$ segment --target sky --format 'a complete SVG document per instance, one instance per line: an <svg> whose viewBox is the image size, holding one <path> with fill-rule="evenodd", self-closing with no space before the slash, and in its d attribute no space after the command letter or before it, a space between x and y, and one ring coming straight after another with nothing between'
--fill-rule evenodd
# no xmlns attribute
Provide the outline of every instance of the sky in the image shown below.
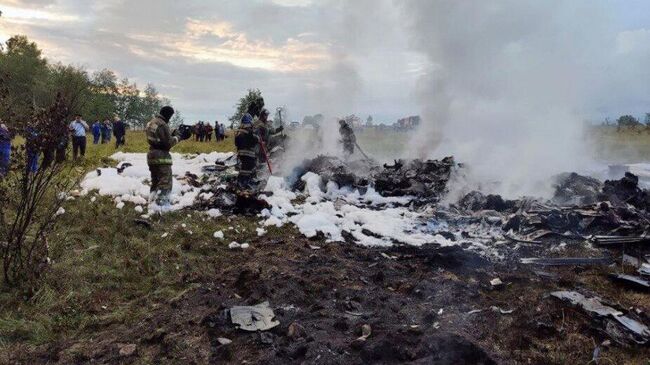
<svg viewBox="0 0 650 365"><path fill-rule="evenodd" d="M584 96L575 107L585 119L599 120L625 113L641 116L650 109L650 61L650 2L642 0L544 1L464 1L460 10L449 0L429 1L353 0L224 0L220 1L118 0L0 0L0 42L15 34L24 34L38 43L48 58L85 67L91 71L107 68L138 83L141 88L150 81L179 109L187 120L224 120L231 114L238 99L250 88L260 88L270 109L286 105L291 120L301 120L305 114L323 113L333 116L356 114L365 119L369 114L378 122L392 123L399 117L428 113L430 90L441 79L432 76L442 67L464 71L452 73L451 91L470 102L477 91L486 92L504 82L482 77L505 65L516 67L514 62L482 63L483 56L490 61L494 45L507 54L538 46L533 55L553 57L556 48L544 42L546 33L551 42L563 42L561 56L575 57L569 68L555 67L544 71L575 72L580 75L579 87L569 90ZM481 38L470 30L484 26L486 17L493 21L485 35L488 39L467 43L465 35ZM526 68L515 72L518 81L545 83L545 78L522 77L523 73L532 71ZM452 48L445 42L466 42L464 47ZM476 77L484 84L468 86ZM535 92L548 91L552 88L537 88ZM534 38L510 33L533 34ZM516 11L501 11L511 5ZM565 85L557 85L557 90L566 90ZM443 45L432 50L431 44ZM586 6L565 6L581 3Z"/></svg>

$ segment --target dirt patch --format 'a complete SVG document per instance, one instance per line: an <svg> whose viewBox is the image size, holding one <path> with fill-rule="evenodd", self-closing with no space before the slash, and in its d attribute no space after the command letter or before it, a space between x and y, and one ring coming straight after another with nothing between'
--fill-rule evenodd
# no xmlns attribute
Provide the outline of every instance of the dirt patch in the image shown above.
<svg viewBox="0 0 650 365"><path fill-rule="evenodd" d="M45 363L75 364L184 363L191 364L224 363L286 364L290 363L349 364L384 363L444 364L545 363L590 362L595 345L607 339L591 328L591 318L546 297L551 290L578 286L596 289L603 295L619 298L621 306L633 306L647 312L649 304L639 305L638 297L612 293L621 289L611 285L603 293L602 268L552 268L547 275L533 273L532 268L512 263L497 265L461 248L428 246L418 249L406 246L382 249L360 247L352 244L316 242L291 234L281 240L263 237L252 242L249 250L229 250L224 248L214 255L213 270L183 277L186 292L177 297L151 306L147 315L134 324L109 323L96 329L92 338L71 339L28 350L16 350L9 358L12 363L34 364ZM230 321L226 309L236 305L254 305L268 300L281 324L267 332L251 333L237 329ZM611 345L602 348L600 356L616 363L640 361L650 355L648 348L625 348ZM364 342L359 340L364 325L370 326L371 333ZM495 289L489 281L498 276L505 285Z"/></svg>

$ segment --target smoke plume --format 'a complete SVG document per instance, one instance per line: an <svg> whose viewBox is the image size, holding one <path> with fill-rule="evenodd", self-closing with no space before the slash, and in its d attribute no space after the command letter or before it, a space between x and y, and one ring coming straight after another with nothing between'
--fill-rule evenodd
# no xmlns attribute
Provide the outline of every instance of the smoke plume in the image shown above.
<svg viewBox="0 0 650 365"><path fill-rule="evenodd" d="M426 74L420 81L418 96L422 108L423 126L410 143L409 154L418 157L438 157L449 154L468 165L470 182L474 188L487 184L491 190L511 197L525 194L544 195L550 191L550 176L556 172L580 170L592 162L584 134L585 120L610 89L621 83L605 73L616 72L609 67L623 57L617 54L617 33L610 28L611 22L603 2L572 1L501 0L495 1L415 0L406 2L402 10L412 37L412 45L426 56L429 62Z"/></svg>

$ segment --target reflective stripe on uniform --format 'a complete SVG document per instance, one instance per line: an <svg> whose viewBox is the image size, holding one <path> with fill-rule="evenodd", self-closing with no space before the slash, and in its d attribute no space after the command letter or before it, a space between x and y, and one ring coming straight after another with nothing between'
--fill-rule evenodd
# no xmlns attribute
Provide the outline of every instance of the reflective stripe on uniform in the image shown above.
<svg viewBox="0 0 650 365"><path fill-rule="evenodd" d="M239 176L249 176L253 174L253 171L251 170L240 170L239 172Z"/></svg>
<svg viewBox="0 0 650 365"><path fill-rule="evenodd" d="M160 158L156 159L148 159L148 161L147 161L149 165L171 165L173 164L173 160L172 159L164 158Z"/></svg>
<svg viewBox="0 0 650 365"><path fill-rule="evenodd" d="M243 149L238 151L238 156L248 157L255 158L257 157L257 155L254 151L250 150L243 150Z"/></svg>

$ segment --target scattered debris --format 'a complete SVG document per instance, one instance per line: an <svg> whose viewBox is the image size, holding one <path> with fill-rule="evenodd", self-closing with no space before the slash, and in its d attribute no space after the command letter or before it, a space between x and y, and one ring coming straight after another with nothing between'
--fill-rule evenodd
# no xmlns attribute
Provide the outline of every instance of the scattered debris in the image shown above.
<svg viewBox="0 0 650 365"><path fill-rule="evenodd" d="M361 336L356 339L351 343L351 347L355 348L359 348L363 346L363 345L371 334L372 332L371 326L367 324L363 324L361 328Z"/></svg>
<svg viewBox="0 0 650 365"><path fill-rule="evenodd" d="M643 289L647 290L650 289L650 281L649 281L637 276L628 275L624 274L611 274L610 277L615 280L628 285L635 288L639 289Z"/></svg>
<svg viewBox="0 0 650 365"><path fill-rule="evenodd" d="M125 357L131 356L135 354L137 349L137 348L136 344L128 344L121 346L119 350L119 355Z"/></svg>
<svg viewBox="0 0 650 365"><path fill-rule="evenodd" d="M505 310L497 306L491 306L490 310L491 309L494 313L495 312L502 314L510 314L514 312L514 310L515 309Z"/></svg>
<svg viewBox="0 0 650 365"><path fill-rule="evenodd" d="M279 325L279 321L274 320L275 315L268 302L264 302L253 306L234 306L229 311L232 323L239 326L239 329L247 331L265 331L273 328Z"/></svg>
<svg viewBox="0 0 650 365"><path fill-rule="evenodd" d="M495 278L491 280L490 279L490 283L492 287L496 289L497 288L501 288L503 285L503 283L500 278Z"/></svg>
<svg viewBox="0 0 650 365"><path fill-rule="evenodd" d="M616 309L603 303L600 298L596 297L588 298L578 292L570 291L557 291L551 293L551 296L568 303L581 308L585 311L598 319L605 319L601 326L601 330L610 336L614 340L622 344L628 344L632 342L639 344L647 344L650 340L650 327Z"/></svg>
<svg viewBox="0 0 650 365"><path fill-rule="evenodd" d="M217 341L220 345L228 345L232 343L232 340L231 340L227 338L219 337L218 336Z"/></svg>
<svg viewBox="0 0 650 365"><path fill-rule="evenodd" d="M287 332L287 336L291 338L300 338L305 336L306 332L305 328L296 322L292 322L289 326Z"/></svg>
<svg viewBox="0 0 650 365"><path fill-rule="evenodd" d="M152 229L153 226L151 222L145 219L140 218L138 219L134 219L134 224L142 226L148 229ZM164 233L162 238L166 237Z"/></svg>
<svg viewBox="0 0 650 365"><path fill-rule="evenodd" d="M532 264L546 266L563 266L586 265L609 265L614 262L613 258L609 257L585 258L523 258L519 261L523 264Z"/></svg>

